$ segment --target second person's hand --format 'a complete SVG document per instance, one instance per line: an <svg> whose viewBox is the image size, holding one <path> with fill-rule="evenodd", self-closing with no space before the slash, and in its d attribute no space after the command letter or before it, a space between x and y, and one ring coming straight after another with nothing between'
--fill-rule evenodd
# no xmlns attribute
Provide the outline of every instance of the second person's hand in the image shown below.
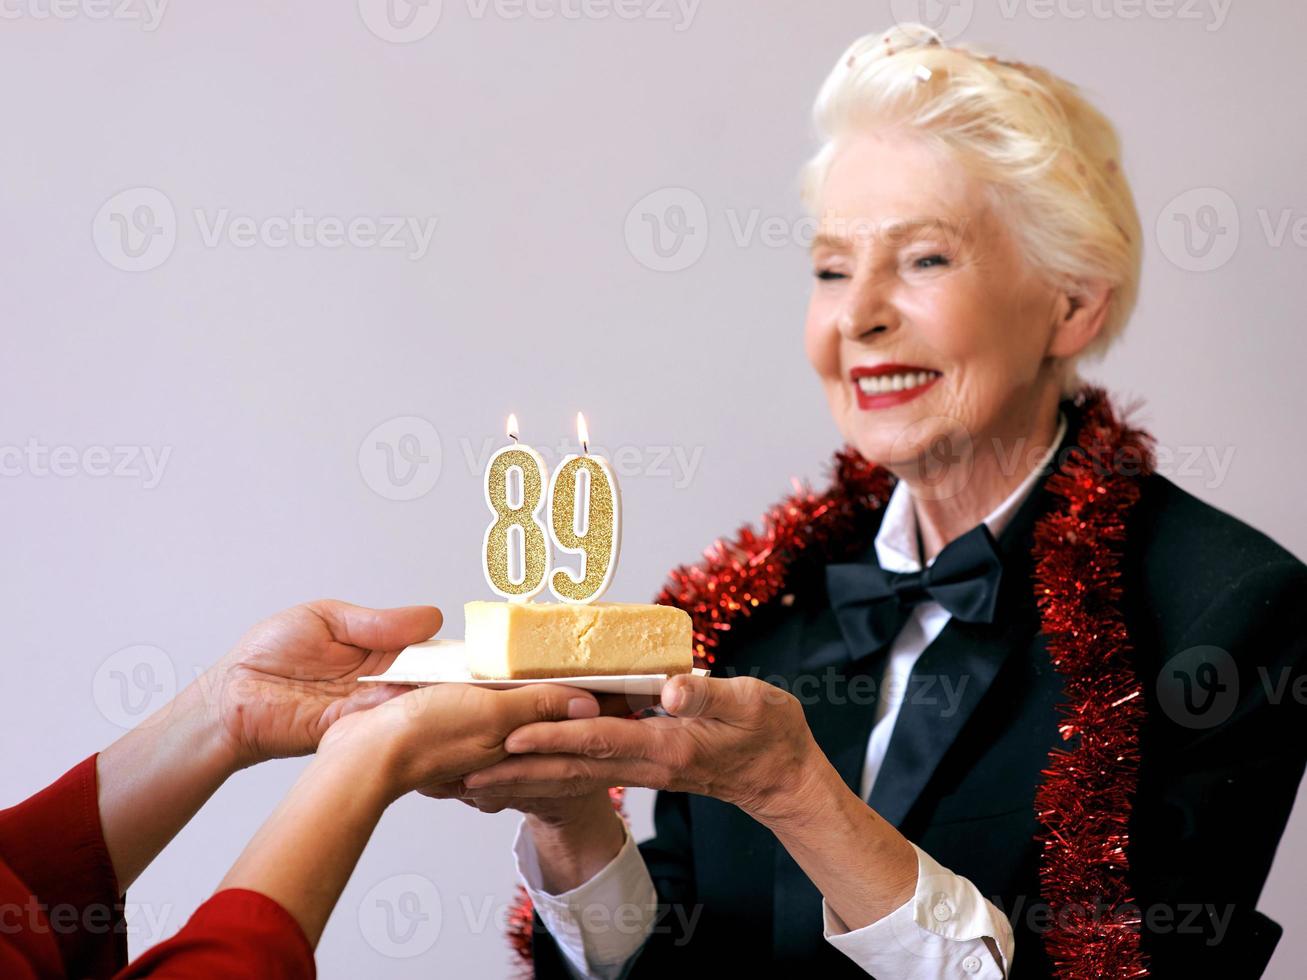
<svg viewBox="0 0 1307 980"><path fill-rule="evenodd" d="M393 685L358 684L358 676L384 673L402 648L426 639L438 632L443 620L439 609L428 605L376 610L336 600L317 600L282 611L251 628L200 681L239 768L269 759L310 754L333 723L351 713L374 706L400 693Z"/></svg>
<svg viewBox="0 0 1307 980"><path fill-rule="evenodd" d="M386 808L396 799L421 786L457 779L467 772L506 758L504 739L521 725L596 716L599 709L593 697L584 691L555 685L534 685L510 691L493 691L467 685L450 684L411 689L372 709L350 714L334 723L320 740L317 753L288 795L234 865L220 887L255 890L279 903L295 917L311 944L316 942L358 859Z"/></svg>
<svg viewBox="0 0 1307 980"><path fill-rule="evenodd" d="M416 688L390 699L371 710L352 714L337 721L324 735L317 751L321 759L343 759L381 773L391 799L433 785L453 782L468 773L509 758L503 743L514 730L530 723L595 718L600 712L594 696L580 689L551 684L530 685L506 691L496 691L464 684L442 684Z"/></svg>

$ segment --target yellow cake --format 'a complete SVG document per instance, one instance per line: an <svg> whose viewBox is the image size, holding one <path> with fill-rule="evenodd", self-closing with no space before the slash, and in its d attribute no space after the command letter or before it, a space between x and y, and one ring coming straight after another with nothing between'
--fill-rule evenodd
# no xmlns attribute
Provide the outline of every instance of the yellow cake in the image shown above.
<svg viewBox="0 0 1307 980"><path fill-rule="evenodd" d="M479 679L524 679L597 675L668 674L687 673L693 668L691 619L685 611L671 606L599 602L583 605L550 603L473 601L465 604L465 639L469 671Z"/></svg>

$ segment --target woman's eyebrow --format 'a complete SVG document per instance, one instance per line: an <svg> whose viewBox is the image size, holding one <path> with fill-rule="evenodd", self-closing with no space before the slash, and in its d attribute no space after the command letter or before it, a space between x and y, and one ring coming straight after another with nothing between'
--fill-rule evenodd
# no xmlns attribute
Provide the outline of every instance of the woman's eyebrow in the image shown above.
<svg viewBox="0 0 1307 980"><path fill-rule="evenodd" d="M850 243L846 237L828 232L818 232L814 237L810 245L810 251L814 251L820 248L828 248L839 250L847 248Z"/></svg>
<svg viewBox="0 0 1307 980"><path fill-rule="evenodd" d="M948 218L932 216L890 220L875 226L864 225L851 231L827 228L819 231L814 237L809 250L825 247L838 250L851 248L855 242L871 237L881 244L892 246L906 240L922 230L942 232L953 243L964 238L966 222L958 223Z"/></svg>
<svg viewBox="0 0 1307 980"><path fill-rule="evenodd" d="M940 217L921 217L900 221L892 221L885 224L880 232L887 237L898 235L904 236L922 230L934 230L961 237L966 222L960 225L948 218Z"/></svg>

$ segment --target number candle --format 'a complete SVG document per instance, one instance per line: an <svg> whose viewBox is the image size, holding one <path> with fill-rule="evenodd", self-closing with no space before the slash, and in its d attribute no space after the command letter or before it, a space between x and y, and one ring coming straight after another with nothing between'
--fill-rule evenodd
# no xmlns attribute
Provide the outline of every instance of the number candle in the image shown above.
<svg viewBox="0 0 1307 980"><path fill-rule="evenodd" d="M562 551L581 555L581 569L579 577L566 569L556 569L550 577L550 589L557 598L566 603L582 604L596 601L609 586L616 567L621 535L620 494L614 474L604 458L589 454L588 431L583 414L577 413L577 430L583 454L564 457L552 476L548 497L548 518L554 541Z"/></svg>
<svg viewBox="0 0 1307 980"><path fill-rule="evenodd" d="M512 601L525 601L539 593L544 587L550 563L549 541L539 515L545 504L546 465L540 455L530 447L519 443L517 416L510 414L507 425L507 435L513 441L493 454L487 466L484 479L485 500L494 518L486 531L483 544L483 569L487 583L495 593ZM517 501L515 505L509 496L509 474L515 470L519 475ZM521 576L515 578L511 559L514 539L521 562Z"/></svg>

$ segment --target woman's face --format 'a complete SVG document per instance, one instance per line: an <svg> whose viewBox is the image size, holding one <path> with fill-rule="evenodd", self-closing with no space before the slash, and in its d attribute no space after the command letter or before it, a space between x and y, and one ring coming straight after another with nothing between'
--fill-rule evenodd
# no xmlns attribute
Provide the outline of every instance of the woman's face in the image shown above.
<svg viewBox="0 0 1307 980"><path fill-rule="evenodd" d="M1050 354L1060 310L1060 294L1028 268L983 186L955 161L911 136L873 131L841 143L820 194L818 233L811 248L815 280L806 322L806 350L823 383L833 415L845 439L865 457L909 478L949 459L936 457L992 451L1038 429L1041 414L1056 404L1059 382Z"/></svg>

